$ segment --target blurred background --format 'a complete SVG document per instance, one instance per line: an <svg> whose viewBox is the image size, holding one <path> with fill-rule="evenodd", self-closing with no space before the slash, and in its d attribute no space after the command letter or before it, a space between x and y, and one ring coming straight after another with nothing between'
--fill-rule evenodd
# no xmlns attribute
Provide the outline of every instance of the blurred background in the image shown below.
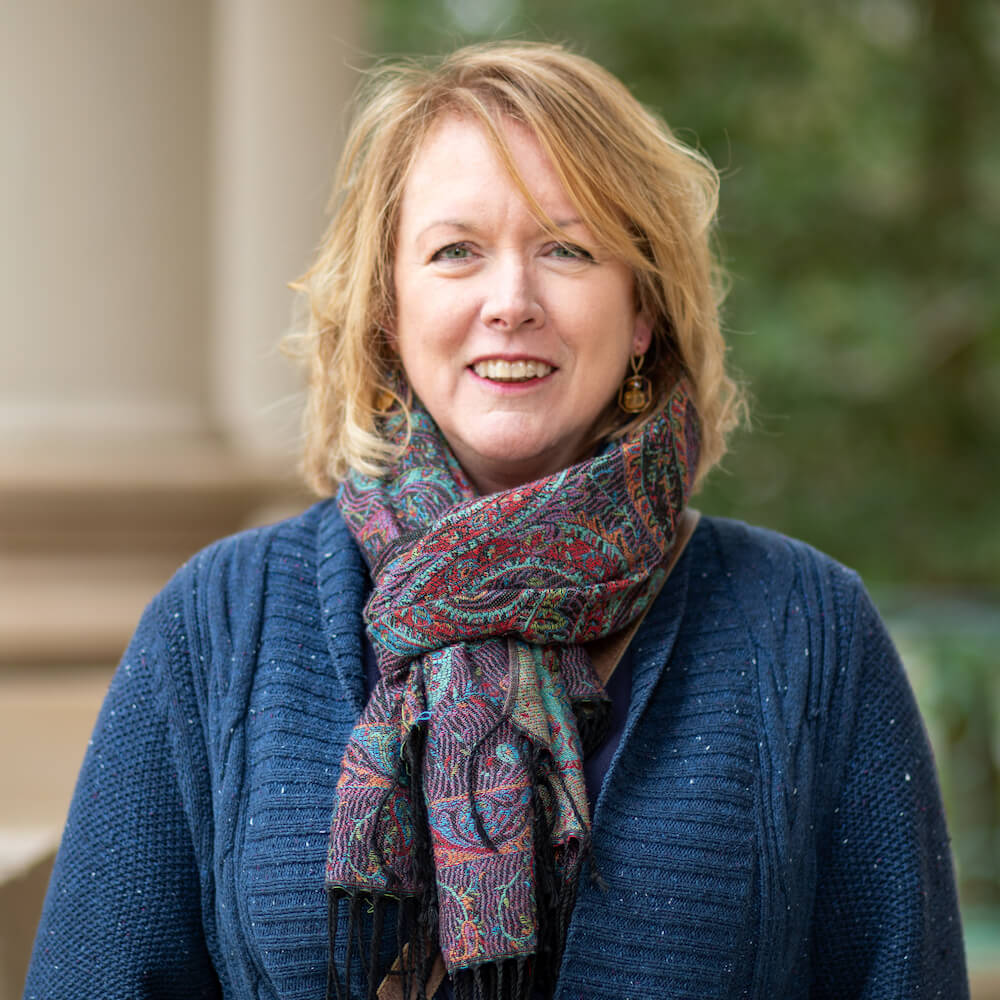
<svg viewBox="0 0 1000 1000"><path fill-rule="evenodd" d="M296 308L286 284L303 270L323 229L325 201L358 71L384 55L445 51L472 39L515 37L566 42L610 68L723 170L720 252L733 278L724 316L733 363L753 395L753 420L696 503L702 510L755 522L805 539L862 572L904 656L934 743L954 842L976 998L1000 997L1000 369L1000 8L991 0L758 0L655 3L640 0L192 0L1 0L0 143L5 166L0 243L0 749L0 996L19 996L25 958L79 761L108 677L145 602L189 554L217 536L294 511L309 501L294 478L300 381L276 347Z"/></svg>

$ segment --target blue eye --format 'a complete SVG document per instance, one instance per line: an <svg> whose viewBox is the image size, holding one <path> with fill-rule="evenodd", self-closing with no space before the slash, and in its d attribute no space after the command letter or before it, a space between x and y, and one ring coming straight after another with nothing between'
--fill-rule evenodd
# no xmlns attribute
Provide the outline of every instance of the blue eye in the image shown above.
<svg viewBox="0 0 1000 1000"><path fill-rule="evenodd" d="M559 259L593 261L593 256L585 249L576 245L567 243L559 243L552 247L551 254Z"/></svg>
<svg viewBox="0 0 1000 1000"><path fill-rule="evenodd" d="M465 243L454 243L446 246L435 252L432 259L437 260L463 260L468 259L471 255L471 250Z"/></svg>

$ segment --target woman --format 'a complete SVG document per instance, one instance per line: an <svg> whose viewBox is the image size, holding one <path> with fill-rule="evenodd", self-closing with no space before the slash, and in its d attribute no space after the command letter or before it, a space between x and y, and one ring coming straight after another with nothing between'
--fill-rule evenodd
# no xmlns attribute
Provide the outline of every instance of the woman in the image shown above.
<svg viewBox="0 0 1000 1000"><path fill-rule="evenodd" d="M689 511L689 495L721 456L740 401L724 367L710 248L717 175L597 65L551 45L495 44L461 50L429 70L403 66L376 75L348 141L324 248L300 286L311 302L306 470L324 501L294 520L225 540L192 559L149 608L114 680L85 762L39 931L27 996L428 997L955 997L967 993L949 849L930 752L897 656L857 577L801 543Z"/></svg>

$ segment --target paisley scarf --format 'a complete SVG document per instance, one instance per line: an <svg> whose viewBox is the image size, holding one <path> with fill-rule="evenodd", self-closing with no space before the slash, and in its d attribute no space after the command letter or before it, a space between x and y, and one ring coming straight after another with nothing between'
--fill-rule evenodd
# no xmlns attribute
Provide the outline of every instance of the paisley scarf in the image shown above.
<svg viewBox="0 0 1000 1000"><path fill-rule="evenodd" d="M614 442L595 457L548 477L495 495L478 496L428 414L417 406L407 448L390 473L378 479L353 473L343 482L336 501L371 570L375 586L364 615L381 673L345 750L336 794L326 869L331 945L328 997L349 996L352 962L361 960L372 998L379 984L384 915L395 907L400 948L394 968L405 998L423 997L439 950L458 997L523 998L554 989L580 871L590 848L590 822L581 759L604 738L609 705L583 644L621 630L641 614L657 592L698 462L698 425L687 382L681 379L664 408L633 439ZM347 955L339 969L332 958L347 910ZM384 427L390 439L405 440L405 418L393 415Z"/></svg>

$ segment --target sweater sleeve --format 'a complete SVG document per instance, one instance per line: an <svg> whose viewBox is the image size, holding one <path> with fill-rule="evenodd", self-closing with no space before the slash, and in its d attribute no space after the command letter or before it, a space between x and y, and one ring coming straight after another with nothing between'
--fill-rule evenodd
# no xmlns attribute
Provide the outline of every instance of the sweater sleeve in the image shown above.
<svg viewBox="0 0 1000 1000"><path fill-rule="evenodd" d="M25 988L26 1000L93 998L147 1000L222 996L202 926L202 887L185 804L199 768L183 758L188 734L178 736L179 714L194 715L179 699L167 676L169 648L157 626L158 605L156 601L146 613L112 681L85 756L47 894ZM196 729L195 718L186 720Z"/></svg>
<svg viewBox="0 0 1000 1000"><path fill-rule="evenodd" d="M886 1000L903 997L960 1000L969 996L950 848L932 754L916 704L896 651L867 594L859 588L850 653L838 679L840 708L833 731L840 778L825 836L819 847L819 869L812 938L812 997L816 1000Z"/></svg>

